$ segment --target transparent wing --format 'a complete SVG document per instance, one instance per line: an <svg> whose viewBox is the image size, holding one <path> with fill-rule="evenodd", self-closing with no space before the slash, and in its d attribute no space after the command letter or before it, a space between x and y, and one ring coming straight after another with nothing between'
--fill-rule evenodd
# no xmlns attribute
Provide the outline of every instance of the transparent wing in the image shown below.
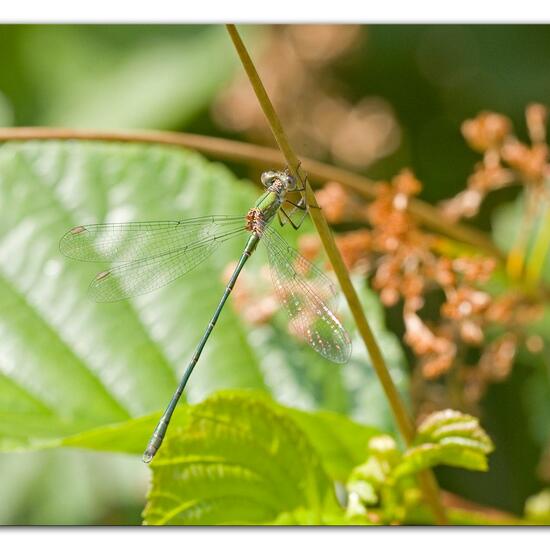
<svg viewBox="0 0 550 550"><path fill-rule="evenodd" d="M117 230L125 236L133 229L144 237L126 237L122 239L125 247L118 249L125 259L139 258L119 265L110 270L99 273L90 286L90 293L97 302L111 302L150 292L163 286L192 270L205 260L224 242L245 232L245 224L242 218L211 217L192 220L192 226L185 221L179 225L186 225L186 231L177 230L177 235L173 234L176 222L162 222L126 224L117 224ZM114 230L105 225L100 226L84 226L92 228L91 235L99 237L92 239L93 245L83 244L72 249L80 252L71 256L90 261L108 258L119 259L114 250L102 244L115 242L104 237ZM152 227L153 235L150 239L144 227ZM172 224L170 229L161 227L162 224ZM100 254L96 251L98 247L106 252ZM153 243L159 245L154 248Z"/></svg>
<svg viewBox="0 0 550 550"><path fill-rule="evenodd" d="M90 291L94 299L99 302L112 302L147 293L166 285L187 273L196 267L210 256L220 244L246 231L244 227L227 232L214 234L189 244L178 250L172 250L157 256L141 259L130 263L119 265L110 270L99 273L90 286Z"/></svg>
<svg viewBox="0 0 550 550"><path fill-rule="evenodd" d="M324 357L336 363L347 363L351 353L351 342L348 334L326 303L335 296L336 292L333 284L323 273L287 244L281 236L270 227L266 227L263 239L267 248L273 282L277 295L290 317L292 331L307 341L312 348Z"/></svg>
<svg viewBox="0 0 550 550"><path fill-rule="evenodd" d="M181 221L139 222L97 224L77 226L66 233L60 241L60 251L69 258L92 262L126 263L177 251L211 233L213 234L224 229L228 230L244 227L245 222L243 216L209 216Z"/></svg>

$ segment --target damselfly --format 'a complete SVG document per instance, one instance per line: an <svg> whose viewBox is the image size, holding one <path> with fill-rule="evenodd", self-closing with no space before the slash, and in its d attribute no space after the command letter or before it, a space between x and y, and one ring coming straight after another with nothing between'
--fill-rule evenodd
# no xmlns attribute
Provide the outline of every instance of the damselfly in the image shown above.
<svg viewBox="0 0 550 550"><path fill-rule="evenodd" d="M297 191L296 181L288 172L269 171L262 174L261 180L266 190L245 216L210 216L180 221L113 223L78 226L67 232L60 241L60 251L70 258L94 262L108 262L116 264L111 270L100 272L90 285L91 295L99 302L111 302L150 292L167 284L192 270L209 257L222 243L245 233L249 234L243 252L209 324L192 357L170 402L155 429L143 456L145 462L149 463L160 447L176 405L243 267L261 240L266 245L273 283L278 297L291 319L291 330L308 342L311 347L325 358L337 363L346 363L351 353L350 338L340 322L325 302L326 297L331 298L336 294L333 284L323 273L288 245L284 239L269 225L275 217L292 221L283 205L290 203L288 194ZM306 208L301 200L295 207Z"/></svg>

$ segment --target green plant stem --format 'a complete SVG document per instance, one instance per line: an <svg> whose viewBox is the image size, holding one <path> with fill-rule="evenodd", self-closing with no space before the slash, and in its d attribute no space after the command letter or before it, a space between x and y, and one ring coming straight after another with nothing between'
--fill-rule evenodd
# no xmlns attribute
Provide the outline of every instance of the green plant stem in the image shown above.
<svg viewBox="0 0 550 550"><path fill-rule="evenodd" d="M548 255L548 251L550 247L550 211L546 200L543 205L543 212L541 218L541 226L537 234L529 260L526 266L526 284L532 289L537 288L541 283L541 279Z"/></svg>
<svg viewBox="0 0 550 550"><path fill-rule="evenodd" d="M528 251L529 238L535 221L539 205L535 198L534 194L527 190L522 216L517 236L511 249L509 252L506 264L507 273L511 280L516 281L522 279L526 258Z"/></svg>
<svg viewBox="0 0 550 550"><path fill-rule="evenodd" d="M194 134L147 130L124 131L118 130L99 130L35 127L21 127L17 128L0 128L0 141L27 140L81 140L162 144L194 149L214 158L251 164L261 167L268 165L274 168L284 168L287 164L283 155L277 149L239 142L232 140ZM428 228L457 241L462 242L488 254L502 259L503 255L484 233L476 229L460 223L449 223L434 206L414 198L409 204L409 210L418 222ZM371 201L376 197L375 182L364 176L308 158L303 158L301 167L307 172L310 180L324 184L328 181L336 181Z"/></svg>
<svg viewBox="0 0 550 550"><path fill-rule="evenodd" d="M356 292L327 222L318 205L314 193L305 177L301 175L301 164L290 145L283 128L239 33L234 25L227 25L227 29L263 111L268 121L275 139L285 158L291 173L304 184L306 200L309 207L309 212L319 234L321 241L339 282L360 334L364 342L376 373L382 385L403 438L408 446L412 443L415 433L414 425L394 384L380 349L371 329ZM426 500L439 523L446 523L446 516L438 494L439 490L434 475L430 471L421 477L421 484Z"/></svg>

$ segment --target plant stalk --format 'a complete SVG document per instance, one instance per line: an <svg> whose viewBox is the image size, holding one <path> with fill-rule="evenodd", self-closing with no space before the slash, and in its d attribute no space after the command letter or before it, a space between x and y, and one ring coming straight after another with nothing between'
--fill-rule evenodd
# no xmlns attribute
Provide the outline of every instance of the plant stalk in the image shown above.
<svg viewBox="0 0 550 550"><path fill-rule="evenodd" d="M309 207L309 212L320 237L321 241L339 282L360 334L364 342L376 373L382 385L394 415L399 430L408 447L415 437L414 425L392 379L380 349L371 329L328 224L316 200L315 195L307 180L301 173L301 164L290 145L283 128L253 63L235 25L227 25L227 29L263 111L271 128L274 137L286 160L288 167L295 178L304 184L306 201ZM427 471L420 479L425 499L439 524L447 523L446 515L440 500L437 483L431 471Z"/></svg>
<svg viewBox="0 0 550 550"><path fill-rule="evenodd" d="M535 240L530 258L526 266L526 283L531 289L535 289L540 286L550 247L550 210L546 201L543 204L543 211L541 215L540 227Z"/></svg>
<svg viewBox="0 0 550 550"><path fill-rule="evenodd" d="M528 249L529 241L536 217L539 204L535 199L535 195L528 190L525 196L525 202L518 232L513 245L509 252L506 264L507 273L511 280L516 281L520 280L523 275Z"/></svg>

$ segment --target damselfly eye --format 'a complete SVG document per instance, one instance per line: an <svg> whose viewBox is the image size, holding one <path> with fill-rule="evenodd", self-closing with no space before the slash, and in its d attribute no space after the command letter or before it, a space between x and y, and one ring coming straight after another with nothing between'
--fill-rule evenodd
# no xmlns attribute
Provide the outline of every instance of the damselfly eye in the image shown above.
<svg viewBox="0 0 550 550"><path fill-rule="evenodd" d="M296 181L292 176L288 175L286 176L287 184L287 190L292 191L296 190Z"/></svg>
<svg viewBox="0 0 550 550"><path fill-rule="evenodd" d="M262 173L261 177L261 181L264 187L269 187L274 181L277 177L277 173L273 171L267 171Z"/></svg>

